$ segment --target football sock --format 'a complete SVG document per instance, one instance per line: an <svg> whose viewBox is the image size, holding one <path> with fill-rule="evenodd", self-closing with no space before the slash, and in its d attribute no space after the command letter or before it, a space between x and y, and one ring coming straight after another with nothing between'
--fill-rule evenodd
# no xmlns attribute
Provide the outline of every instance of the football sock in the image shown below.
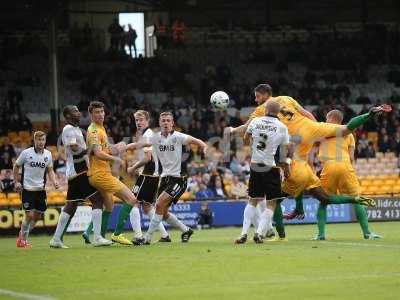
<svg viewBox="0 0 400 300"><path fill-rule="evenodd" d="M257 209L255 214L252 220L252 223L255 229L257 229L259 225L259 221L262 214L266 208L266 200L265 200L258 202L256 207Z"/></svg>
<svg viewBox="0 0 400 300"><path fill-rule="evenodd" d="M168 232L166 230L162 221L161 221L158 228L160 232L161 236L161 237L165 238L169 236ZM155 209L153 208L151 208L148 214L146 215L148 215L150 220L152 219L155 213Z"/></svg>
<svg viewBox="0 0 400 300"><path fill-rule="evenodd" d="M174 214L170 213L166 221L169 225L179 228L182 232L185 232L189 230L189 228L178 219Z"/></svg>
<svg viewBox="0 0 400 300"><path fill-rule="evenodd" d="M251 223L254 227L256 229L258 228L260 220L262 213L262 212L257 206L254 214L254 215L251 220Z"/></svg>
<svg viewBox="0 0 400 300"><path fill-rule="evenodd" d="M298 213L303 213L304 215L303 200L303 193L302 193L298 195L295 199L296 206L295 209Z"/></svg>
<svg viewBox="0 0 400 300"><path fill-rule="evenodd" d="M323 237L325 237L325 227L327 219L327 206L325 205L320 204L317 211L317 218L318 232L318 236Z"/></svg>
<svg viewBox="0 0 400 300"><path fill-rule="evenodd" d="M132 209L130 213L130 220L134 234L135 238L140 238L142 237L141 224L141 220L139 208L135 206L136 207L132 207Z"/></svg>
<svg viewBox="0 0 400 300"><path fill-rule="evenodd" d="M60 238L62 241L65 234L66 233L69 226L73 218L70 217L68 220L66 225L61 235L61 238Z"/></svg>
<svg viewBox="0 0 400 300"><path fill-rule="evenodd" d="M243 219L243 224L242 231L241 235L247 234L250 227L255 214L257 209L252 205L248 203L245 208L244 210Z"/></svg>
<svg viewBox="0 0 400 300"><path fill-rule="evenodd" d="M101 234L104 238L108 228L108 224L109 218L111 214L112 213L104 210L102 213L102 217L101 230Z"/></svg>
<svg viewBox="0 0 400 300"><path fill-rule="evenodd" d="M332 204L338 204L353 203L357 203L355 202L355 198L354 196L340 195L329 195L329 203Z"/></svg>
<svg viewBox="0 0 400 300"><path fill-rule="evenodd" d="M21 225L21 233L23 240L25 240L26 241L29 235L29 231L30 221L28 221L24 220Z"/></svg>
<svg viewBox="0 0 400 300"><path fill-rule="evenodd" d="M163 216L164 215L160 215L156 213L155 213L150 222L149 228L148 229L146 233L146 239L149 240L154 232L156 231L158 227L160 222L162 222Z"/></svg>
<svg viewBox="0 0 400 300"><path fill-rule="evenodd" d="M88 234L88 236L92 233L93 229L93 222L91 221L88 226L88 227L85 232L87 236Z"/></svg>
<svg viewBox="0 0 400 300"><path fill-rule="evenodd" d="M370 115L369 113L365 113L365 114L360 115L353 118L348 122L346 126L348 130L352 131L358 127L363 124L369 119Z"/></svg>
<svg viewBox="0 0 400 300"><path fill-rule="evenodd" d="M62 211L59 218L54 236L55 239L61 239L62 236L65 229L70 218L70 215L67 213L63 211Z"/></svg>
<svg viewBox="0 0 400 300"><path fill-rule="evenodd" d="M264 231L266 231L270 229L271 228L267 228L267 227L269 223L270 225L273 214L273 212L271 209L267 208L266 208L261 215L260 219L260 223L258 227L256 232L260 235L263 235Z"/></svg>
<svg viewBox="0 0 400 300"><path fill-rule="evenodd" d="M120 209L118 218L115 230L114 231L114 235L118 235L121 234L124 228L124 226L129 215L132 209L132 206L129 204L124 202L122 205L121 209Z"/></svg>
<svg viewBox="0 0 400 300"><path fill-rule="evenodd" d="M361 227L363 234L365 235L370 233L368 226L368 218L365 207L358 204L355 204L354 206L356 217Z"/></svg>
<svg viewBox="0 0 400 300"><path fill-rule="evenodd" d="M101 237L102 218L102 210L100 209L93 209L92 212L92 221L91 226L92 228L89 232L93 229L94 233L94 237L95 239Z"/></svg>
<svg viewBox="0 0 400 300"><path fill-rule="evenodd" d="M274 211L273 215L273 219L275 223L276 229L280 238L284 238L285 236L285 231L283 221L282 209L281 208L280 202L278 202Z"/></svg>

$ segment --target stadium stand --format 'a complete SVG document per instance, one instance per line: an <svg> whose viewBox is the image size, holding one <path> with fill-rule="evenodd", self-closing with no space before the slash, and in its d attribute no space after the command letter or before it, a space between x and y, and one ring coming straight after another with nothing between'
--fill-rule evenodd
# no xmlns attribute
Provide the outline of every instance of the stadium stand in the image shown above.
<svg viewBox="0 0 400 300"><path fill-rule="evenodd" d="M341 108L345 113L345 122L359 112L366 111L371 104L390 101L394 103L394 111L383 119L373 120L355 132L357 141L356 152L357 160L355 168L361 182L363 195L400 194L399 164L400 142L399 110L396 103L400 102L400 71L390 65L400 61L400 40L399 29L391 24L370 25L363 27L358 23L341 23L331 27L315 25L313 29L284 27L269 28L262 26L256 31L243 28L220 29L216 27L186 26L184 46L178 47L168 43L158 51L156 57L131 59L121 52L105 51L96 38L84 38L82 29L73 28L73 32L61 32L60 37L60 105L77 104L83 114L82 128L88 125L86 111L89 100L101 98L107 105L107 116L106 125L115 143L135 133L131 111L138 107L150 111L154 120L161 110L172 110L175 114L177 126L192 135L206 140L215 136L221 137L223 127L230 125L236 126L245 121L250 108L253 104L252 89L256 83L267 81L271 83L277 94L289 94L313 111L318 120L322 121L327 111L333 108ZM49 111L47 61L44 57L47 47L42 36L33 31L32 34L5 36L11 42L3 43L1 63L5 67L0 70L0 103L1 143L9 142L18 150L28 147L31 141L31 131L41 129L49 132L49 121L40 118L40 113ZM230 164L224 163L222 154L217 145L206 159L198 155L195 148L190 150L190 177L188 191L183 195L182 200L194 200L201 183L211 187L203 175L208 172L212 177L221 174L226 196L236 198L232 191L236 181L246 182L249 168L248 151L233 144ZM218 89L229 91L232 105L228 113L214 112L208 108L209 94ZM60 173L56 173L63 185L61 191L50 191L49 204L60 205L64 203L66 178ZM0 206L20 206L19 195L14 193L1 193ZM49 148L55 161L60 151L55 145L57 133L51 133L55 138L49 139ZM0 166L6 166L10 164L0 147ZM100 37L105 34L92 27L94 36ZM312 57L322 57L323 63L316 64ZM366 47L359 46L371 40L376 41ZM295 42L300 46L293 49L290 44ZM5 178L2 170L0 179ZM330 51L334 47L340 51Z"/></svg>

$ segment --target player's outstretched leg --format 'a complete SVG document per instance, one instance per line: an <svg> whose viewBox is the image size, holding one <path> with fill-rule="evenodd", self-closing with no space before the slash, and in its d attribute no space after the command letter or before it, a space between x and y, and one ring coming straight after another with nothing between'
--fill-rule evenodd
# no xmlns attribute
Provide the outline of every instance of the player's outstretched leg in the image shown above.
<svg viewBox="0 0 400 300"><path fill-rule="evenodd" d="M325 205L332 204L344 204L348 203L357 204L374 207L376 204L375 200L371 198L360 196L337 195L328 195L320 186L309 190L310 194L320 201L321 203Z"/></svg>
<svg viewBox="0 0 400 300"><path fill-rule="evenodd" d="M111 240L114 242L119 243L125 245L132 245L132 242L128 239L122 234L126 221L128 218L132 209L131 205L127 203L123 203L119 212L118 219L115 230L111 236Z"/></svg>
<svg viewBox="0 0 400 300"><path fill-rule="evenodd" d="M379 239L382 237L376 233L370 232L368 224L368 217L366 211L364 207L360 205L354 205L355 214L358 221L361 227L363 234L364 239Z"/></svg>
<svg viewBox="0 0 400 300"><path fill-rule="evenodd" d="M303 193L300 193L299 195L295 197L295 201L296 205L295 209L291 212L287 213L286 212L283 216L284 219L289 220L296 218L300 220L304 219L305 215L304 213L303 200Z"/></svg>

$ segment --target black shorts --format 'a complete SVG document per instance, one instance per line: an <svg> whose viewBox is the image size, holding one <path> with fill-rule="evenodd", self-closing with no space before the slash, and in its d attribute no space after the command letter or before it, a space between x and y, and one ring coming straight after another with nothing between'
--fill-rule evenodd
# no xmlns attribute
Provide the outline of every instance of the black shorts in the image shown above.
<svg viewBox="0 0 400 300"><path fill-rule="evenodd" d="M268 170L266 166L261 164L257 164L258 168L253 168L253 164L250 172L249 187L248 191L249 197L254 198L266 198L266 200L272 200L283 197L283 194L281 188L281 182L280 169L276 167L273 167Z"/></svg>
<svg viewBox="0 0 400 300"><path fill-rule="evenodd" d="M47 207L46 197L46 193L44 190L38 191L30 191L23 189L22 192L22 206L23 210L27 211L31 211L33 210L44 213L46 211Z"/></svg>
<svg viewBox="0 0 400 300"><path fill-rule="evenodd" d="M159 176L145 175L140 175L137 180L132 190L133 194L136 196L139 201L146 202L151 204L155 202L157 194L158 187L159 181Z"/></svg>
<svg viewBox="0 0 400 300"><path fill-rule="evenodd" d="M163 192L167 193L169 195L173 198L173 203L176 203L182 195L186 190L187 186L187 178L186 176L180 177L168 176L164 176L166 177L161 177L160 185L158 191L158 195L159 195Z"/></svg>
<svg viewBox="0 0 400 300"><path fill-rule="evenodd" d="M67 201L84 201L98 192L95 188L90 185L88 178L87 173L83 173L68 181Z"/></svg>

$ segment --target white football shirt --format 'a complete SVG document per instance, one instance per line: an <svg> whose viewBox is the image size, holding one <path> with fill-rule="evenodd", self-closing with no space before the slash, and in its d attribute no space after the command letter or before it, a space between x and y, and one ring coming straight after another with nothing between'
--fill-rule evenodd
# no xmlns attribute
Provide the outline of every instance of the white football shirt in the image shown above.
<svg viewBox="0 0 400 300"><path fill-rule="evenodd" d="M247 129L247 133L251 135L253 140L252 144L252 148L251 163L262 163L268 166L276 166L274 157L279 146L288 145L290 136L289 136L287 127L275 117L269 116L254 118L250 123Z"/></svg>
<svg viewBox="0 0 400 300"><path fill-rule="evenodd" d="M161 177L169 176L173 176L177 177L181 176L186 175L186 161L187 157L182 157L182 147L187 144L188 135L175 131L174 131L166 137L161 134L161 132L156 133L151 137L150 141L153 145L152 148L154 153L155 153L161 164L162 170Z"/></svg>
<svg viewBox="0 0 400 300"><path fill-rule="evenodd" d="M62 141L64 146L66 159L66 175L69 180L74 177L78 174L88 170L86 159L87 161L86 150L87 146L84 137L80 128L68 124L63 128L62 135ZM75 144L78 146L78 152L73 152L69 146Z"/></svg>
<svg viewBox="0 0 400 300"><path fill-rule="evenodd" d="M17 157L16 163L18 166L22 166L22 176L21 181L24 189L30 191L39 191L45 189L47 170L48 167L53 167L53 164L51 152L46 149L41 153L37 152L33 146L22 151L18 158Z"/></svg>
<svg viewBox="0 0 400 300"><path fill-rule="evenodd" d="M145 156L145 152L151 151L152 153L152 161L149 162L138 170L141 175L142 173L146 175L158 175L158 160L157 155L153 150L152 152L152 147L147 147L139 149L138 150L138 160L142 160ZM151 139L154 134L154 133L151 128L146 128L141 136L139 137L138 142L145 143L151 143Z"/></svg>

